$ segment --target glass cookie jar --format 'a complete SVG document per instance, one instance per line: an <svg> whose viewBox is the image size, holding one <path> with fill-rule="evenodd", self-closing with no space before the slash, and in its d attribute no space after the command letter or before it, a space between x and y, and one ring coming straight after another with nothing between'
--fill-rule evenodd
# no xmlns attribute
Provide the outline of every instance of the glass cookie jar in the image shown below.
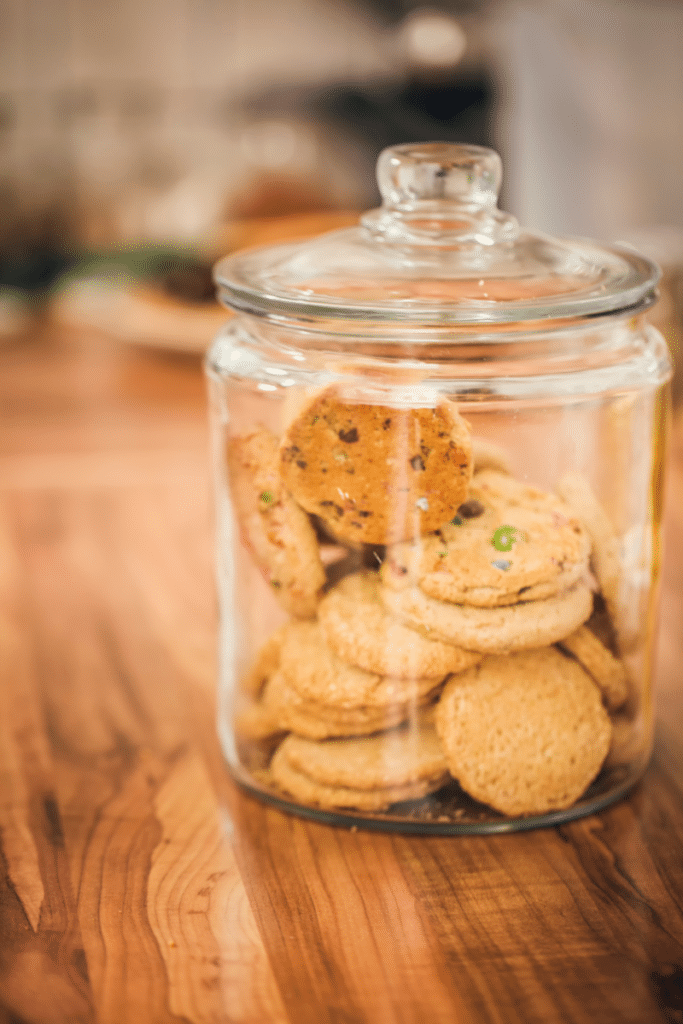
<svg viewBox="0 0 683 1024"><path fill-rule="evenodd" d="M472 146L434 144L397 146L381 153L377 175L384 203L354 226L306 242L246 251L220 261L215 273L222 302L239 313L221 331L207 357L217 498L220 623L220 737L231 773L248 790L286 810L334 823L417 832L454 833L500 831L550 824L596 811L623 795L641 777L650 756L653 726L652 689L664 451L671 367L664 340L642 315L656 301L657 267L632 251L526 233L496 205L502 167L494 151Z"/></svg>

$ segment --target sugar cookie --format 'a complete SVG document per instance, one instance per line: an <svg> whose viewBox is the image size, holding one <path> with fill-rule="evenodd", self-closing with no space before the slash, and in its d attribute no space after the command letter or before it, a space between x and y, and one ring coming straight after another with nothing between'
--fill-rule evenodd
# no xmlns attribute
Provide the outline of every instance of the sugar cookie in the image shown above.
<svg viewBox="0 0 683 1024"><path fill-rule="evenodd" d="M468 649L485 653L505 653L543 646L563 639L589 618L592 607L592 592L587 584L580 582L563 593L546 599L501 607L483 608L440 601L427 595L417 587L397 591L386 587L380 589L381 598L389 610L415 629L430 637L435 637Z"/></svg>
<svg viewBox="0 0 683 1024"><path fill-rule="evenodd" d="M579 664L551 647L501 657L496 655L449 681L436 709L436 727L447 755L450 772L469 795L510 817L538 814L569 808L577 801L597 775L610 747L611 725L596 686Z"/></svg>
<svg viewBox="0 0 683 1024"><path fill-rule="evenodd" d="M440 787L448 777L446 759L433 723L415 723L412 729L396 729L374 737L317 742L290 735L283 741L273 759L271 767L274 781L300 801L330 808L353 808L365 810L382 810L399 801L419 798Z"/></svg>
<svg viewBox="0 0 683 1024"><path fill-rule="evenodd" d="M348 664L337 656L326 643L319 623L293 622L288 627L282 644L280 668L292 686L304 699L341 709L385 709L396 704L405 705L418 702L433 691L445 674L415 678L397 678L369 672Z"/></svg>
<svg viewBox="0 0 683 1024"><path fill-rule="evenodd" d="M429 639L411 629L389 614L379 599L377 573L364 572L347 576L323 598L319 607L318 617L324 639L339 657L348 663L380 675L411 678L428 677L442 678L447 674L463 670L478 661L478 655L441 641Z"/></svg>
<svg viewBox="0 0 683 1024"><path fill-rule="evenodd" d="M591 537L592 545L591 563L612 620L616 625L618 621L618 596L620 572L619 541L615 531L604 509L598 500L586 478L577 472L568 472L562 476L557 485L557 492L582 521Z"/></svg>
<svg viewBox="0 0 683 1024"><path fill-rule="evenodd" d="M575 631L560 641L560 646L572 654L596 682L602 692L604 703L609 710L616 710L624 704L629 694L627 676L623 665L586 625L582 625Z"/></svg>
<svg viewBox="0 0 683 1024"><path fill-rule="evenodd" d="M238 523L245 542L252 552L257 563L266 576L279 602L291 614L303 619L315 616L320 591L326 579L321 561L315 532L306 514L287 493L280 480L277 467L278 439L267 430L262 429L250 435L232 438L227 444L227 458L230 488Z"/></svg>

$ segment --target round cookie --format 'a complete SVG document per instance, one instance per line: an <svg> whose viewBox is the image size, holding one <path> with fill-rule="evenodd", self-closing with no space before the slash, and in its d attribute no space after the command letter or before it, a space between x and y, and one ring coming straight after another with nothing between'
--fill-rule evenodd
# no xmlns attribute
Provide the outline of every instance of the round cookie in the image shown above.
<svg viewBox="0 0 683 1024"><path fill-rule="evenodd" d="M511 473L510 461L507 452L497 444L484 438L472 435L472 444L473 471L475 474L486 469L492 469L505 474Z"/></svg>
<svg viewBox="0 0 683 1024"><path fill-rule="evenodd" d="M388 786L406 785L420 780L441 778L447 770L446 756L436 731L433 716L425 715L424 719L420 717L408 728L394 729L378 735L357 740L342 740L319 743L292 736L286 743L286 756L291 765L326 785L343 786L358 789L373 789Z"/></svg>
<svg viewBox="0 0 683 1024"><path fill-rule="evenodd" d="M624 666L586 625L582 625L574 632L560 641L560 646L574 656L596 682L603 695L603 700L607 708L612 711L617 709L625 703L629 694L628 682Z"/></svg>
<svg viewBox="0 0 683 1024"><path fill-rule="evenodd" d="M398 589L416 583L425 594L443 601L485 607L492 607L544 599L566 590L586 574L590 549L590 537L569 507L553 495L522 483L509 476L493 470L484 470L474 476L465 502L459 508L455 517L436 532L411 544L397 544L388 551L381 570L382 579L389 586Z"/></svg>
<svg viewBox="0 0 683 1024"><path fill-rule="evenodd" d="M240 685L241 692L251 697L256 698L260 696L268 680L279 667L282 643L284 638L286 626L281 626L271 634L258 652L255 662L248 672L242 679Z"/></svg>
<svg viewBox="0 0 683 1024"><path fill-rule="evenodd" d="M294 622L287 627L281 650L281 669L294 690L306 700L340 709L385 709L395 705L407 705L420 702L443 680L445 673L411 679L391 677L369 672L346 663L328 646L318 623Z"/></svg>
<svg viewBox="0 0 683 1024"><path fill-rule="evenodd" d="M580 582L563 593L550 598L501 607L485 608L444 602L428 596L417 587L400 590L381 588L380 597L390 611L416 630L468 649L485 653L505 653L543 646L561 640L575 630L590 617L592 606L592 592L587 584Z"/></svg>
<svg viewBox="0 0 683 1024"><path fill-rule="evenodd" d="M396 704L384 709L340 709L302 698L290 684L282 672L276 671L268 680L260 698L248 702L236 718L236 730L245 739L260 740L285 732L291 732L303 737L319 740L335 737L365 736L402 724L415 711L415 704ZM432 701L434 694L430 693L423 699Z"/></svg>
<svg viewBox="0 0 683 1024"><path fill-rule="evenodd" d="M470 430L451 402L443 401L434 408L404 408L342 401L332 387L314 398L299 414L285 432L280 447L280 469L284 485L303 508L327 521L335 537L354 543L387 544L417 536L435 529L451 518L465 497L472 471Z"/></svg>
<svg viewBox="0 0 683 1024"><path fill-rule="evenodd" d="M241 533L255 560L266 576L279 602L286 611L299 618L314 617L325 577L315 532L306 514L294 501L282 485L278 471L278 440L271 432L262 429L247 436L232 438L227 445L227 459L231 495Z"/></svg>
<svg viewBox="0 0 683 1024"><path fill-rule="evenodd" d="M426 680L417 690L413 686L406 687L403 700L397 699L383 706L341 705L301 695L280 669L283 640L296 626L288 623L276 631L264 644L253 667L242 682L238 699L235 723L237 733L245 740L262 740L284 732L291 732L313 739L367 735L399 725L411 717L417 709L432 703L442 688L443 678Z"/></svg>
<svg viewBox="0 0 683 1024"><path fill-rule="evenodd" d="M610 748L605 761L605 768L622 768L626 766L631 770L642 766L647 759L651 743L651 735L641 715L636 717L622 710L612 716L612 736Z"/></svg>
<svg viewBox="0 0 683 1024"><path fill-rule="evenodd" d="M287 727L281 723L278 711L277 696L277 681L273 692L273 684L282 673L275 672L265 683L261 693L257 696L248 697L238 701L235 716L235 732L241 739L253 741L260 741L288 731Z"/></svg>
<svg viewBox="0 0 683 1024"><path fill-rule="evenodd" d="M372 673L400 678L443 677L448 674L461 671L478 661L476 653L458 648L452 644L427 638L406 626L400 621L389 615L379 598L377 573L364 572L347 576L322 599L318 611L318 618L322 633L327 643L342 660Z"/></svg>
<svg viewBox="0 0 683 1024"><path fill-rule="evenodd" d="M392 730L373 737L316 742L291 735L285 739L276 752L271 765L272 776L276 783L301 801L329 808L353 808L361 810L380 810L400 801L419 798L439 788L448 778L445 755L432 722L427 720L414 723L414 728Z"/></svg>
<svg viewBox="0 0 683 1024"><path fill-rule="evenodd" d="M313 804L323 809L333 810L342 809L375 812L386 810L393 804L420 799L440 788L447 781L447 777L432 781L420 781L403 786L387 787L376 790L364 790L330 786L317 782L290 765L278 749L271 764L271 776L276 785L301 803L307 805Z"/></svg>
<svg viewBox="0 0 683 1024"><path fill-rule="evenodd" d="M436 727L446 752L450 772L469 795L510 817L540 814L571 807L596 777L610 748L611 724L594 683L578 664L551 647L505 656L494 656L449 681L436 709Z"/></svg>
<svg viewBox="0 0 683 1024"><path fill-rule="evenodd" d="M619 541L606 513L593 491L587 479L577 472L568 472L558 481L557 490L561 497L573 510L575 515L582 521L592 540L591 562L610 615L614 624L618 627L618 596L620 577Z"/></svg>

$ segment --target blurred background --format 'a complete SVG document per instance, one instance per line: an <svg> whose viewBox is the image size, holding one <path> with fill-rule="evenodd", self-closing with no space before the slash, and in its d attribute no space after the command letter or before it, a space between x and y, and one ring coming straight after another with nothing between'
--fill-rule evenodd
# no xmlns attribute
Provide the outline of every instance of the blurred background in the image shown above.
<svg viewBox="0 0 683 1024"><path fill-rule="evenodd" d="M269 237L267 224L288 217L293 234L333 225L378 202L373 168L380 148L393 143L442 139L492 145L501 152L506 170L501 203L531 229L633 242L665 265L668 319L680 315L683 252L683 0L444 0L427 5L411 0L83 0L2 0L0 20L0 331L11 335L26 309L44 308L76 273L113 265L130 280L158 280L169 295L193 303L211 302L210 263L225 250Z"/></svg>

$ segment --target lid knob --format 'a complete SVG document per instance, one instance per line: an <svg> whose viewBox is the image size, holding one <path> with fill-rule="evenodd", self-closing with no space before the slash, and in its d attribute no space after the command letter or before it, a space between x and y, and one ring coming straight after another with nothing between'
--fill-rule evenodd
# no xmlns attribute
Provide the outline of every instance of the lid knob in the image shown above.
<svg viewBox="0 0 683 1024"><path fill-rule="evenodd" d="M389 241L424 242L432 244L465 244L490 245L514 239L519 234L516 218L497 209L497 199L502 177L502 161L493 149L471 145L443 143L404 144L388 148L380 154L377 164L377 180L383 200L382 207L363 217L363 224L374 232L379 232Z"/></svg>
<svg viewBox="0 0 683 1024"><path fill-rule="evenodd" d="M400 208L426 200L436 200L490 207L496 205L502 177L502 161L494 150L478 146L428 143L420 145L405 145L387 148L380 154L377 164L377 181L385 204Z"/></svg>

